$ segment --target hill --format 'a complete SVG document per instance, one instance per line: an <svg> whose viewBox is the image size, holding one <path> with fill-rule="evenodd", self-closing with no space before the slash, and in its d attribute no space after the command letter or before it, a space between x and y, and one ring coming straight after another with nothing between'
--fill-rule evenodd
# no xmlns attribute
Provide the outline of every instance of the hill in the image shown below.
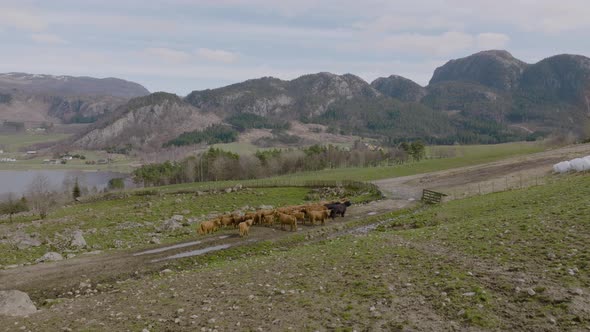
<svg viewBox="0 0 590 332"><path fill-rule="evenodd" d="M0 120L64 123L87 123L94 122L104 114L112 111L126 102L131 98L147 95L149 91L139 84L115 78L106 78L102 79L87 77L60 76L19 73L5 73L0 75Z"/></svg>
<svg viewBox="0 0 590 332"><path fill-rule="evenodd" d="M74 145L94 149L113 148L119 150L125 150L130 148L141 149L153 148L158 149L166 142L185 132L205 128L220 121L216 114L207 114L187 103L176 95L162 92L158 92L142 97L135 98L120 107L104 119L91 126L88 132L76 138Z"/></svg>
<svg viewBox="0 0 590 332"><path fill-rule="evenodd" d="M426 89L418 84L406 78L396 75L392 75L386 78L378 78L371 83L371 86L383 94L406 102L419 102L427 93Z"/></svg>

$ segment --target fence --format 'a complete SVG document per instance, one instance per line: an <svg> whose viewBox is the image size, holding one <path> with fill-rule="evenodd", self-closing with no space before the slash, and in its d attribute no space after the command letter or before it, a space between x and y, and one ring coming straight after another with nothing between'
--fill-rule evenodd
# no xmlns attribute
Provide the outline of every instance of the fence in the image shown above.
<svg viewBox="0 0 590 332"><path fill-rule="evenodd" d="M517 173L509 176L501 177L489 180L455 186L448 188L438 188L447 194L447 200L459 199L473 196L518 189L553 183L560 177L558 176L546 175L532 175L524 173Z"/></svg>

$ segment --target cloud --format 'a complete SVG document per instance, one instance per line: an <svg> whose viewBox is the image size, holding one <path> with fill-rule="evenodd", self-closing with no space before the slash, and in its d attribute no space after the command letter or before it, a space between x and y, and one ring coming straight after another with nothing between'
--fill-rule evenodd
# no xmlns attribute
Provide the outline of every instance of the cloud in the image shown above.
<svg viewBox="0 0 590 332"><path fill-rule="evenodd" d="M399 34L391 35L383 39L378 43L377 47L386 50L404 54L414 54L438 56L443 56L452 54L456 52L468 49L473 46L474 36L461 32L455 32L451 31L438 35L427 35L415 33Z"/></svg>
<svg viewBox="0 0 590 332"><path fill-rule="evenodd" d="M31 34L31 40L32 40L37 43L46 44L60 45L67 44L68 42L62 38L57 35L48 33L37 33L35 34Z"/></svg>
<svg viewBox="0 0 590 332"><path fill-rule="evenodd" d="M235 53L227 51L204 48L199 48L196 52L197 56L204 59L211 61L227 63L232 63L237 61L238 55Z"/></svg>
<svg viewBox="0 0 590 332"><path fill-rule="evenodd" d="M16 8L3 8L0 4L0 27L14 28L18 29L38 32L44 30L47 26L47 24L43 18L29 10Z"/></svg>
<svg viewBox="0 0 590 332"><path fill-rule="evenodd" d="M179 63L188 61L190 59L190 55L184 51L180 51L168 48L156 47L158 48L149 48L145 49L145 53L149 55L157 58L164 61L172 63Z"/></svg>
<svg viewBox="0 0 590 332"><path fill-rule="evenodd" d="M449 30L459 30L463 28L464 24L460 21L449 17L439 16L429 16L399 15L384 15L373 19L353 23L353 27L360 30L364 30L370 32L383 32L417 30L436 30L440 29Z"/></svg>
<svg viewBox="0 0 590 332"><path fill-rule="evenodd" d="M498 33L481 33L476 36L476 45L478 49L482 49L486 50L491 49L504 49L507 45L510 40L510 37L504 34Z"/></svg>

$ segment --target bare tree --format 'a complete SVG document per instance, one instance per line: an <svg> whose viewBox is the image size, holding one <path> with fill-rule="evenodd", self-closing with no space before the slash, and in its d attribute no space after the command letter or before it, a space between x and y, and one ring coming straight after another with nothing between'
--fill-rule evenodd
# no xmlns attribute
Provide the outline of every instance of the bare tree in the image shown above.
<svg viewBox="0 0 590 332"><path fill-rule="evenodd" d="M49 179L44 174L39 174L34 177L29 186L28 190L29 196L29 200L32 208L35 213L39 214L40 218L42 219L46 218L49 211L53 204L52 193L50 190L50 184Z"/></svg>

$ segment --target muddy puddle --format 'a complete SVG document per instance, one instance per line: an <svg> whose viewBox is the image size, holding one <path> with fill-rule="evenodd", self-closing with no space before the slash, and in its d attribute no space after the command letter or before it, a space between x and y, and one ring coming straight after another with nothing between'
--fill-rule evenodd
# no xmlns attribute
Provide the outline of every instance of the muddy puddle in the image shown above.
<svg viewBox="0 0 590 332"><path fill-rule="evenodd" d="M174 255L158 259L152 260L151 262L153 263L162 261L196 256L202 255L207 253L221 250L226 249L231 247L232 246L228 244L224 244L222 245L218 245L190 251L186 252L179 253Z"/></svg>
<svg viewBox="0 0 590 332"><path fill-rule="evenodd" d="M143 255L154 254L163 252L176 249L192 246L197 245L203 243L203 241L194 241L190 242L182 243L178 244L164 247L153 249L133 254L133 256L138 256ZM224 239L229 237L229 235L225 235L217 237L217 239Z"/></svg>

